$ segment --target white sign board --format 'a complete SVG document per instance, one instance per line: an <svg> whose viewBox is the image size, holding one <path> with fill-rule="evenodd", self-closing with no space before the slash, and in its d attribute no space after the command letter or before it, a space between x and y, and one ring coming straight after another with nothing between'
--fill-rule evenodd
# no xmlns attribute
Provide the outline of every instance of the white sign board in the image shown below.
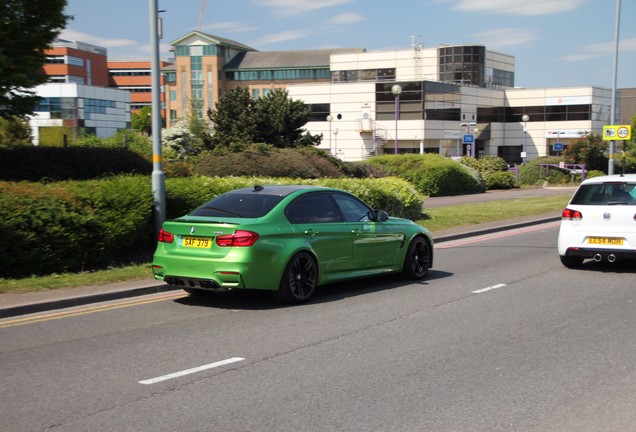
<svg viewBox="0 0 636 432"><path fill-rule="evenodd" d="M446 139L461 139L463 132L458 130L444 130L443 133L443 138Z"/></svg>

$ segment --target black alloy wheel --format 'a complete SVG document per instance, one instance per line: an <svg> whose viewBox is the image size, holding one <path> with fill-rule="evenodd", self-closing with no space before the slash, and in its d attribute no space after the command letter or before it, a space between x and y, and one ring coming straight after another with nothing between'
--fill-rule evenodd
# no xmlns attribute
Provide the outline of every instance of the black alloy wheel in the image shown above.
<svg viewBox="0 0 636 432"><path fill-rule="evenodd" d="M419 236L412 240L409 246L405 259L402 272L404 276L410 279L423 279L427 274L430 267L430 247L427 241L423 237Z"/></svg>
<svg viewBox="0 0 636 432"><path fill-rule="evenodd" d="M298 304L307 301L315 291L317 286L318 276L318 268L313 256L305 252L300 252L293 256L284 271L279 289L276 296L282 301L293 304Z"/></svg>

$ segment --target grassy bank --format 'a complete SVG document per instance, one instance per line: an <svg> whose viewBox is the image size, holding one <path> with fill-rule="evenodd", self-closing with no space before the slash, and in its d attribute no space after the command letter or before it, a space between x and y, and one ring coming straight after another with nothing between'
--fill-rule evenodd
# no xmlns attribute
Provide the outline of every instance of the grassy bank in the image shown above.
<svg viewBox="0 0 636 432"><path fill-rule="evenodd" d="M518 199L466 204L429 209L425 210L424 218L416 221L433 232L469 225L553 212L561 211L569 200L569 196L550 196L552 197ZM150 263L77 274L58 274L40 277L33 277L21 279L0 279L0 293L16 292L26 292L104 284L130 280L148 279L152 277Z"/></svg>

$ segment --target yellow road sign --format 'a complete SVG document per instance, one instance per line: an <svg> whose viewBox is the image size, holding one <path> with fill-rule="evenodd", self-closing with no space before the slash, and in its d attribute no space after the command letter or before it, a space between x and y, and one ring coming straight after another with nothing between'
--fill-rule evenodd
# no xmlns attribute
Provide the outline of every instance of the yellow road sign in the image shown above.
<svg viewBox="0 0 636 432"><path fill-rule="evenodd" d="M631 125L611 125L603 127L603 140L630 140L632 131Z"/></svg>

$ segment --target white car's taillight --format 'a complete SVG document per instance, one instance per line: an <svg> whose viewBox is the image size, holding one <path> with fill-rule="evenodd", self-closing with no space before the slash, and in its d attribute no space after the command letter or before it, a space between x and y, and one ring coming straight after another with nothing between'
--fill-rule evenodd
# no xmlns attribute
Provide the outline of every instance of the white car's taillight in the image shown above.
<svg viewBox="0 0 636 432"><path fill-rule="evenodd" d="M582 214L580 211L567 208L563 210L562 215L562 220L578 221L582 220Z"/></svg>

